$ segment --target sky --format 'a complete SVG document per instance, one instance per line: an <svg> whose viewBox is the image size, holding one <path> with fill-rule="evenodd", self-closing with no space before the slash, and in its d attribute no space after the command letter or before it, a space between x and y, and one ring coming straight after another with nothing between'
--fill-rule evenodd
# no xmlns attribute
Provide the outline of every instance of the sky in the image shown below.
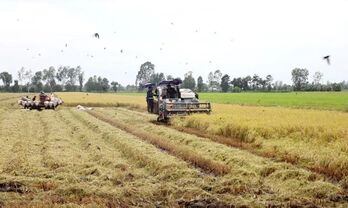
<svg viewBox="0 0 348 208"><path fill-rule="evenodd" d="M17 1L11 0L0 0L0 72L7 71L17 77L17 71L22 67L36 71L51 67L68 66L72 67L81 66L87 78L94 75L106 77L111 81L117 81L123 85L134 84L136 75L142 63L149 61L155 65L155 71L176 77L183 77L186 72L192 71L194 77L202 76L206 82L209 71L221 70L223 74L229 74L232 78L256 74L264 77L270 73L275 81L280 80L286 83L291 83L291 70L295 68L307 68L310 73L310 80L315 71L324 73L323 82L329 80L334 82L348 79L348 0L261 0L217 0L213 1L195 0L146 0L113 1L99 0L62 0L58 1L28 0ZM331 66L322 58L330 54ZM99 33L100 39L94 38L93 33Z"/></svg>

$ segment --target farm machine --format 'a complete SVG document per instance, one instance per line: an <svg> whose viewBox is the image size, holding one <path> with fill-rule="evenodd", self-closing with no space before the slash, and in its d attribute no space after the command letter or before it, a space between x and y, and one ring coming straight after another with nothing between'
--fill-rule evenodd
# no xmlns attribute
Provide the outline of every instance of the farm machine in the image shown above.
<svg viewBox="0 0 348 208"><path fill-rule="evenodd" d="M55 97L53 94L51 94L49 95L43 92L39 92L41 93L37 96L33 96L33 98L29 98L28 96L23 96L18 102L18 104L22 106L25 109L31 109L29 110L35 109L39 110L46 109L53 109L53 110L58 106L64 103L63 102L60 98Z"/></svg>
<svg viewBox="0 0 348 208"><path fill-rule="evenodd" d="M208 102L199 102L198 94L189 89L180 89L179 86L182 82L180 79L176 79L172 80L166 80L162 81L157 85L150 83L144 85L144 87L148 89L148 95L151 94L154 89L153 98L151 102L149 112L158 115L157 121L162 121L166 122L171 117L175 115L183 116L188 115L194 113L211 113L211 104ZM148 106L149 104L149 97L147 96Z"/></svg>

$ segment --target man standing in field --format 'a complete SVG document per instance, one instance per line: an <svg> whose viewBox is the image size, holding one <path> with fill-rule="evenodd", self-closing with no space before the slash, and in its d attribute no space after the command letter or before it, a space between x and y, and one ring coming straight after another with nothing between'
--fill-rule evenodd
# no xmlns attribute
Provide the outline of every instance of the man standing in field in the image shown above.
<svg viewBox="0 0 348 208"><path fill-rule="evenodd" d="M146 99L147 103L147 106L148 112L152 113L153 111L153 105L154 103L153 101L154 97L153 99L153 94L152 90L153 90L152 86L149 86L147 93Z"/></svg>

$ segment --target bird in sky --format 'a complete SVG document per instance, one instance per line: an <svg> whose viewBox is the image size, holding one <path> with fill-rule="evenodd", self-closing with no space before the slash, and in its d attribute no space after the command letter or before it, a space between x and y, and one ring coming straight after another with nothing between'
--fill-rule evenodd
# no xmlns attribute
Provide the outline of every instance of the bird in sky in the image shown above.
<svg viewBox="0 0 348 208"><path fill-rule="evenodd" d="M39 54L38 52L38 56L41 56L40 52Z"/></svg>
<svg viewBox="0 0 348 208"><path fill-rule="evenodd" d="M67 43L66 42L65 47L67 47Z"/></svg>
<svg viewBox="0 0 348 208"><path fill-rule="evenodd" d="M330 55L326 55L328 56L324 56L323 59L327 61L328 65L330 65Z"/></svg>
<svg viewBox="0 0 348 208"><path fill-rule="evenodd" d="M106 50L106 47L104 47L104 50Z"/></svg>
<svg viewBox="0 0 348 208"><path fill-rule="evenodd" d="M121 48L120 53L123 53L123 49L122 50Z"/></svg>
<svg viewBox="0 0 348 208"><path fill-rule="evenodd" d="M95 32L94 37L99 39L100 37L98 33L96 33Z"/></svg>
<svg viewBox="0 0 348 208"><path fill-rule="evenodd" d="M171 21L171 25L174 25L173 21L172 23Z"/></svg>

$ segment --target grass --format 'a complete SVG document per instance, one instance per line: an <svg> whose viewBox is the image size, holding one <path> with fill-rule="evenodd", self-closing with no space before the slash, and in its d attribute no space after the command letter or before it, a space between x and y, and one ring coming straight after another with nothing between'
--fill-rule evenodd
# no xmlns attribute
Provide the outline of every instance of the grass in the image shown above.
<svg viewBox="0 0 348 208"><path fill-rule="evenodd" d="M297 108L314 109L334 110L343 111L348 111L348 94L347 90L342 92L302 92L280 93L201 93L200 98L214 103L227 104L249 105L254 106L277 106Z"/></svg>
<svg viewBox="0 0 348 208"><path fill-rule="evenodd" d="M0 206L11 207L151 207L172 207L205 205L218 206L233 205L237 207L316 207L346 207L348 203L347 198L348 142L348 114L337 111L316 110L222 104L214 103L212 115L203 114L173 119L171 125L157 125L153 123L157 116L145 113L145 95L132 94L58 93L66 103L56 110L30 111L20 110L13 94L0 94L0 196ZM96 106L90 111L80 111L74 108L78 104ZM15 190L14 183L21 192L6 192L3 187L9 187Z"/></svg>

